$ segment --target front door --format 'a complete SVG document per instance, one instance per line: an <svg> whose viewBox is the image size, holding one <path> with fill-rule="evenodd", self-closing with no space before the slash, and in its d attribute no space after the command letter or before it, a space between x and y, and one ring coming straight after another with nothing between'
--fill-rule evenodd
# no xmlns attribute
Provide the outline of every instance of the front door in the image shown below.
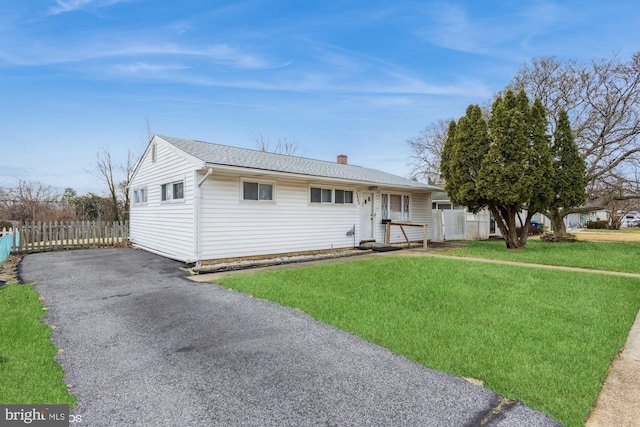
<svg viewBox="0 0 640 427"><path fill-rule="evenodd" d="M368 192L363 192L363 199L361 205L361 234L360 239L364 241L365 240L374 240L374 193Z"/></svg>

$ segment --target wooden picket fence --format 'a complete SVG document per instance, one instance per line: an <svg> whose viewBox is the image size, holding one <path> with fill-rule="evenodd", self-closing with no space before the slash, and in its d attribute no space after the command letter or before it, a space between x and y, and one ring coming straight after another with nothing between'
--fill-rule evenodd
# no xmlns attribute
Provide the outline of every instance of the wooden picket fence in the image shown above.
<svg viewBox="0 0 640 427"><path fill-rule="evenodd" d="M3 230L3 234L7 233L13 235L13 253L25 253L76 249L97 248L127 246L129 238L129 222L77 221L75 222L40 222L22 223L14 222L10 231Z"/></svg>

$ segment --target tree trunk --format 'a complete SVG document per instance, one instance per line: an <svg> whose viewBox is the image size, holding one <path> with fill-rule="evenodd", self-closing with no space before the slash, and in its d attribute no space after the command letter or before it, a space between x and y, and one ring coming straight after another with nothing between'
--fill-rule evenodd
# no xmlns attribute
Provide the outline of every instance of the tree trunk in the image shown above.
<svg viewBox="0 0 640 427"><path fill-rule="evenodd" d="M520 229L520 232L518 236L519 244L521 248L525 248L528 239L529 233L529 229L531 222L532 217L535 215L535 212L527 212L527 215L525 219L524 223ZM517 217L521 220L520 216Z"/></svg>
<svg viewBox="0 0 640 427"><path fill-rule="evenodd" d="M545 213L550 220L552 224L553 230L553 234L556 240L564 240L567 238L567 234L566 227L564 221L564 215L555 208Z"/></svg>
<svg viewBox="0 0 640 427"><path fill-rule="evenodd" d="M522 246L522 241L518 238L518 234L516 229L515 228L511 228L508 230L508 234L505 238L505 242L508 250L509 249L521 249L525 246L523 244Z"/></svg>
<svg viewBox="0 0 640 427"><path fill-rule="evenodd" d="M495 221L504 239L507 249L521 249L525 247L526 243L526 235L524 239L520 239L517 230L516 223L515 212L507 209L499 209L494 206L488 206L494 215Z"/></svg>

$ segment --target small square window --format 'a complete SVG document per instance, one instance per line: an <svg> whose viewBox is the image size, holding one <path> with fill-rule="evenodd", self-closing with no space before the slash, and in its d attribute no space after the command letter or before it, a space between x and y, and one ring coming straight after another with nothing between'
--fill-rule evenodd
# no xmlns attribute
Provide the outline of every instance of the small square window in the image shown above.
<svg viewBox="0 0 640 427"><path fill-rule="evenodd" d="M133 203L136 204L147 203L147 195L146 188L142 188L133 191Z"/></svg>
<svg viewBox="0 0 640 427"><path fill-rule="evenodd" d="M247 182L243 182L243 195L244 200L258 200L258 183Z"/></svg>
<svg viewBox="0 0 640 427"><path fill-rule="evenodd" d="M322 189L322 203L331 203L332 201L332 190L330 189Z"/></svg>

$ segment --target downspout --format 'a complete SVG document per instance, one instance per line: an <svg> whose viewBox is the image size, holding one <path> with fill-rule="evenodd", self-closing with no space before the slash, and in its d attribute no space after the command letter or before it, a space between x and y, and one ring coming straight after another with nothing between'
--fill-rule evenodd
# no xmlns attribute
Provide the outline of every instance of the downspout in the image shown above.
<svg viewBox="0 0 640 427"><path fill-rule="evenodd" d="M204 177L198 182L198 187L201 187L202 185L206 180L212 173L213 172L212 168L208 168L208 170Z"/></svg>
<svg viewBox="0 0 640 427"><path fill-rule="evenodd" d="M199 267L201 266L201 196L201 187L206 180L213 172L212 168L208 168L207 173L198 181L198 171L195 171L195 181L197 181L197 186L195 190L195 234L196 256L196 266Z"/></svg>

